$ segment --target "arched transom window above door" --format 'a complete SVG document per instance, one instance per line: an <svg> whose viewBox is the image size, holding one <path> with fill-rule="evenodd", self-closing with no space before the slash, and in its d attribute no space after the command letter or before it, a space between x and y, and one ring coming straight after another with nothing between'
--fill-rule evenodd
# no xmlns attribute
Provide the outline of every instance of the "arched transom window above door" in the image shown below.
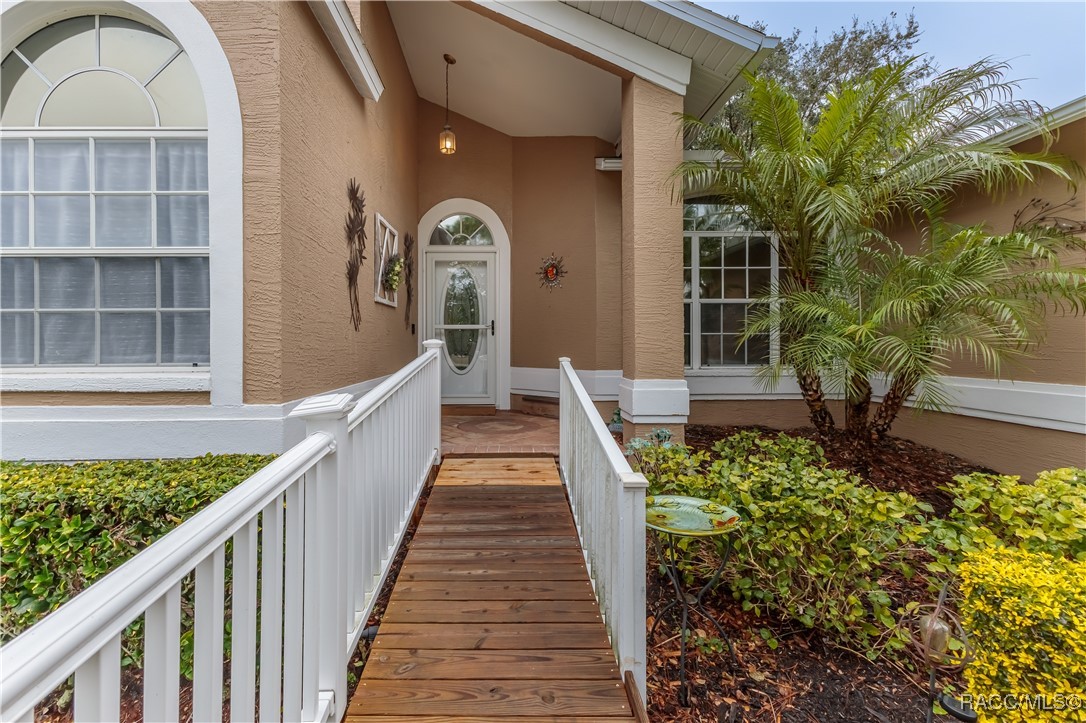
<svg viewBox="0 0 1086 723"><path fill-rule="evenodd" d="M455 214L447 217L438 224L431 235L429 243L435 246L494 246L493 237L490 230L485 223L475 216L468 214Z"/></svg>
<svg viewBox="0 0 1086 723"><path fill-rule="evenodd" d="M56 21L21 41L2 61L0 81L0 239L3 288L0 294L0 361L4 366L61 367L136 366L207 366L210 362L209 199L208 186L207 117L201 84L185 51L169 37L146 25L122 17L87 15Z"/></svg>

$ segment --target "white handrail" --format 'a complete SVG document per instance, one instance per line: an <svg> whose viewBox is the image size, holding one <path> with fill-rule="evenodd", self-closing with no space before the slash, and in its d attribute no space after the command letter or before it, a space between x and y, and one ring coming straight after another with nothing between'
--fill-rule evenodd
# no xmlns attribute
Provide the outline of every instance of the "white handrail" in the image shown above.
<svg viewBox="0 0 1086 723"><path fill-rule="evenodd" d="M346 666L407 527L415 503L440 453L440 342L427 341L427 350L356 403L346 394L308 398L291 413L307 421L307 438L0 649L0 721L33 720L33 706L75 673L75 721L116 720L120 712L120 644L125 628L145 616L144 718L150 722L178 717L182 582L195 573L193 710L195 719L219 720L223 701L223 635L226 580L232 592L230 703L232 720L254 720L259 702L260 721L338 720L346 710ZM231 574L226 574L228 542L233 548ZM260 686L257 694L257 646L259 642Z"/></svg>
<svg viewBox="0 0 1086 723"><path fill-rule="evenodd" d="M646 566L645 494L648 483L642 474L634 473L608 430L567 357L559 361L560 381L560 467L566 485L586 562L620 668L632 673L642 700L646 700Z"/></svg>

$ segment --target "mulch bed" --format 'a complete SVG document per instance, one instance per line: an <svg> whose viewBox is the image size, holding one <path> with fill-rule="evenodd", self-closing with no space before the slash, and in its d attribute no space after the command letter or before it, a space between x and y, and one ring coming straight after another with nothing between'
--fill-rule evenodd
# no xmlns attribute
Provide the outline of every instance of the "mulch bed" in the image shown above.
<svg viewBox="0 0 1086 723"><path fill-rule="evenodd" d="M853 723L912 723L923 720L928 707L926 676L907 670L885 656L873 662L859 654L828 645L817 631L798 629L788 621L763 619L740 609L723 583L703 602L733 640L739 668L734 669L726 651L702 650L688 644L687 671L691 695L688 708L679 704L679 647L677 618L670 611L648 643L648 711L652 721L734 723L816 723L842 721ZM818 439L813 428L783 430L789 434L815 439L822 445L831 466L851 470L873 485L887 491L905 491L932 504L939 515L950 508L950 497L937 488L950 482L955 475L988 470L948 454L906 440L891 438L860 460L846 441ZM779 430L756 427L686 426L686 445L710 451L715 442L739 431L754 429L774 436ZM650 620L674 597L668 581L658 570L649 545L648 604ZM918 599L925 591L903 580L889 586L898 600ZM695 636L711 638L716 634L710 623L694 618ZM768 628L780 643L774 651L759 635L760 628Z"/></svg>

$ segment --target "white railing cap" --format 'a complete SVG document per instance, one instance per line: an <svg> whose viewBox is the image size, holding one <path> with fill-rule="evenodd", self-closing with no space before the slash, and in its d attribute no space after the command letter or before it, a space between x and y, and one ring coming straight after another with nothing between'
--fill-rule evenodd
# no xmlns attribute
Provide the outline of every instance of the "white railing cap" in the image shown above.
<svg viewBox="0 0 1086 723"><path fill-rule="evenodd" d="M429 339L422 342L423 347L427 349L439 349L444 345L444 341L437 339Z"/></svg>
<svg viewBox="0 0 1086 723"><path fill-rule="evenodd" d="M646 488L650 485L643 474L638 472L623 472L618 475L624 488L630 489L641 488Z"/></svg>
<svg viewBox="0 0 1086 723"><path fill-rule="evenodd" d="M355 402L351 394L344 393L337 393L310 397L304 400L289 413L288 417L312 419L319 418L339 418L348 414L354 406Z"/></svg>

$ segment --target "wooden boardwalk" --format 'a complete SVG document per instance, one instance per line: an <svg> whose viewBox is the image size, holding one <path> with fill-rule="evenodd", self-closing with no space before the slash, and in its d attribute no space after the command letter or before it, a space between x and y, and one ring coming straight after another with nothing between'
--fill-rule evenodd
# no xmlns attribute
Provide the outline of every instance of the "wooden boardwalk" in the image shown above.
<svg viewBox="0 0 1086 723"><path fill-rule="evenodd" d="M401 570L346 719L357 723L505 721L613 721L635 718L591 588L564 491L552 457L450 458L444 462Z"/></svg>

